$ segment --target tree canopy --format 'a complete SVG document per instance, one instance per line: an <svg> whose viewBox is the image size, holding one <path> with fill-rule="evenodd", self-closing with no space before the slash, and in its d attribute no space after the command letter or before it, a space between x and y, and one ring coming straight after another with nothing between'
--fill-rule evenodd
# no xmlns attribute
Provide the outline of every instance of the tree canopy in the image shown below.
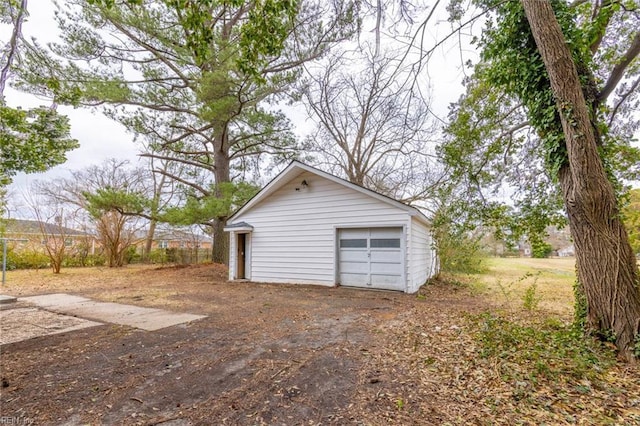
<svg viewBox="0 0 640 426"><path fill-rule="evenodd" d="M296 156L299 151L288 120L284 114L271 106L286 91L290 91L303 63L319 57L335 42L349 35L353 24L351 6L342 2L283 2L260 0L223 2L215 1L184 4L176 1L105 4L101 2L68 1L57 15L64 41L48 50L37 45L30 49L21 76L22 88L63 102L99 107L146 143L142 156L184 164L183 174L178 175L166 170L156 171L180 183L197 198L223 196L218 186L234 180L244 180L265 167ZM225 216L208 218L219 241L216 260L222 261L226 255L222 226Z"/></svg>
<svg viewBox="0 0 640 426"><path fill-rule="evenodd" d="M26 0L9 0L0 9L0 21L5 24L10 24L12 28L10 39L4 48L0 64L0 187L8 185L16 173L21 172L29 173L42 172L66 161L66 153L79 146L78 141L71 137L68 118L60 114L52 107L42 107L27 109L9 107L5 100L5 88L15 75L16 67L20 57L20 52L24 47L22 24L28 15Z"/></svg>
<svg viewBox="0 0 640 426"><path fill-rule="evenodd" d="M400 55L389 51L376 53L372 48L363 46L362 54L343 54L333 56L322 70L307 77L303 93L304 104L316 126L305 141L305 152L323 167L334 174L346 177L349 181L408 203L422 201L429 196L438 184L441 177L436 171L433 135L435 127L430 115L428 100L414 89L412 83L414 77L408 67L403 66Z"/></svg>
<svg viewBox="0 0 640 426"><path fill-rule="evenodd" d="M487 28L475 42L482 48L481 60L474 68L474 73L466 82L467 91L451 111L448 132L450 136L441 147L442 158L451 168L456 179L465 185L469 202L482 210L488 220L509 211L513 218L502 221L518 235L534 236L544 230L547 225L563 223L562 202L558 184L558 172L566 160L566 149L560 119L546 73L522 11L517 2L503 3L484 1L474 3L490 11ZM634 24L639 22L632 12L626 12L621 3L613 1L608 7L594 8L594 19L588 19L590 2L580 2L571 6L562 1L555 1L559 19L579 64L583 68L585 92L590 93L591 105L601 138L602 159L619 193L623 192L622 181L638 179L640 171L640 149L632 144L640 120L633 112L638 100L637 86L640 76L637 60L622 67L628 55L633 55L636 48ZM506 191L513 202L514 210L506 210L491 201ZM618 90L610 91L610 85L618 82ZM596 38L595 27L600 29Z"/></svg>

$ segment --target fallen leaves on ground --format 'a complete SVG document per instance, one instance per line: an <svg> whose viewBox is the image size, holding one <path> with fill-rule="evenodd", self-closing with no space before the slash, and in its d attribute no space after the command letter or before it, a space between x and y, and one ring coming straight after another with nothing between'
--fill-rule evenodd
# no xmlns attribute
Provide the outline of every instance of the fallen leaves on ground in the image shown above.
<svg viewBox="0 0 640 426"><path fill-rule="evenodd" d="M508 323L519 329L536 330L547 326L548 314L541 312L493 310L491 314L481 312L492 308L489 300L469 304L467 292L441 286L425 290L424 303L417 303L394 321L380 326L377 332L384 337L382 345L363 348L362 355L365 360L355 401L367 423L373 419L374 424L445 424L511 425L570 424L591 425L614 424L640 424L640 372L637 366L617 362L611 349L593 342L595 359L591 370L586 370L582 360L554 359L548 354L532 355L516 349L517 356L509 356L508 352L487 354L482 342L482 327L487 316L500 319L504 328ZM541 351L552 342L539 342ZM448 291L450 300L439 301Z"/></svg>

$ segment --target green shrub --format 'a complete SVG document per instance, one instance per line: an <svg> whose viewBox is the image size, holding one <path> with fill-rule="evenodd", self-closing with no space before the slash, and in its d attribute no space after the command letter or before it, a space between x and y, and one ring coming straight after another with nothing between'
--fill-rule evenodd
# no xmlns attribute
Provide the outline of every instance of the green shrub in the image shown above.
<svg viewBox="0 0 640 426"><path fill-rule="evenodd" d="M537 244L532 244L532 257L535 258L547 258L552 254L553 250L551 245L545 242L541 242Z"/></svg>
<svg viewBox="0 0 640 426"><path fill-rule="evenodd" d="M484 272L486 269L485 261L486 255L480 248L479 239L470 237L463 232L459 232L448 226L444 225L434 229L434 237L436 244L440 265L440 271L447 273L455 273L476 274Z"/></svg>
<svg viewBox="0 0 640 426"><path fill-rule="evenodd" d="M22 269L39 269L48 268L50 265L50 259L46 254L35 250L22 250L16 251L8 247L7 254L7 270Z"/></svg>
<svg viewBox="0 0 640 426"><path fill-rule="evenodd" d="M99 253L101 254L96 254L88 255L86 259L86 266L105 266L106 264L106 259L104 255L104 254Z"/></svg>
<svg viewBox="0 0 640 426"><path fill-rule="evenodd" d="M164 264L168 262L168 258L167 256L166 249L154 249L150 251L148 259L150 263L155 264Z"/></svg>
<svg viewBox="0 0 640 426"><path fill-rule="evenodd" d="M104 255L100 254L72 254L65 257L62 263L63 267L85 267L100 266L104 266L106 262Z"/></svg>
<svg viewBox="0 0 640 426"><path fill-rule="evenodd" d="M142 257L140 253L138 253L137 247L132 245L127 248L124 254L124 264L140 263Z"/></svg>
<svg viewBox="0 0 640 426"><path fill-rule="evenodd" d="M527 287L524 294L522 298L523 300L523 306L525 310L531 311L536 310L541 299L541 297L536 295L537 284L535 280L531 285Z"/></svg>

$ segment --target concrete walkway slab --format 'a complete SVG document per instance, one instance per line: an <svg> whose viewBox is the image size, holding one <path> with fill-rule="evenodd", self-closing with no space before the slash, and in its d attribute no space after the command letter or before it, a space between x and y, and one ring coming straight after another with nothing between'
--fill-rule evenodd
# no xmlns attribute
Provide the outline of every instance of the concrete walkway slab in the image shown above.
<svg viewBox="0 0 640 426"><path fill-rule="evenodd" d="M5 304L15 303L17 300L17 298L12 296L4 295L0 295L0 305Z"/></svg>
<svg viewBox="0 0 640 426"><path fill-rule="evenodd" d="M18 299L23 301L51 311L106 322L125 325L149 331L153 331L167 327L193 321L207 316L183 313L176 313L164 310L109 302L98 302L87 298L61 293L63 294L55 294L25 297Z"/></svg>
<svg viewBox="0 0 640 426"><path fill-rule="evenodd" d="M0 311L0 345L4 344L17 342L41 336L70 332L76 330L102 325L101 323L68 316L32 307L26 308L19 308L4 310Z"/></svg>
<svg viewBox="0 0 640 426"><path fill-rule="evenodd" d="M90 302L92 302L91 299L73 295L65 294L47 294L43 295L24 297L20 298L21 301L26 301L34 304L42 308L54 310L58 308L68 308L72 305L80 304Z"/></svg>

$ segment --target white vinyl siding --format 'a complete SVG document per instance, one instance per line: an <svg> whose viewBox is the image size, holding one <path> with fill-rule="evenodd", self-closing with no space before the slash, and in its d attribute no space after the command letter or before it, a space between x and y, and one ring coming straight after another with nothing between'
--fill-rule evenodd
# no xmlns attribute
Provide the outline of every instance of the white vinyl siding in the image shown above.
<svg viewBox="0 0 640 426"><path fill-rule="evenodd" d="M261 282L305 283L332 285L336 284L337 242L337 229L353 227L401 227L410 225L410 217L408 213L387 203L312 173L304 171L247 211L233 218L234 223L247 222L255 229L251 234L251 249L250 276L252 281ZM302 180L307 180L308 188L296 191ZM234 252L231 246L231 259ZM230 267L235 268L232 261Z"/></svg>
<svg viewBox="0 0 640 426"><path fill-rule="evenodd" d="M410 245L408 256L410 264L410 273L409 292L415 292L430 278L435 274L435 255L431 233L425 224L415 219L411 220Z"/></svg>

